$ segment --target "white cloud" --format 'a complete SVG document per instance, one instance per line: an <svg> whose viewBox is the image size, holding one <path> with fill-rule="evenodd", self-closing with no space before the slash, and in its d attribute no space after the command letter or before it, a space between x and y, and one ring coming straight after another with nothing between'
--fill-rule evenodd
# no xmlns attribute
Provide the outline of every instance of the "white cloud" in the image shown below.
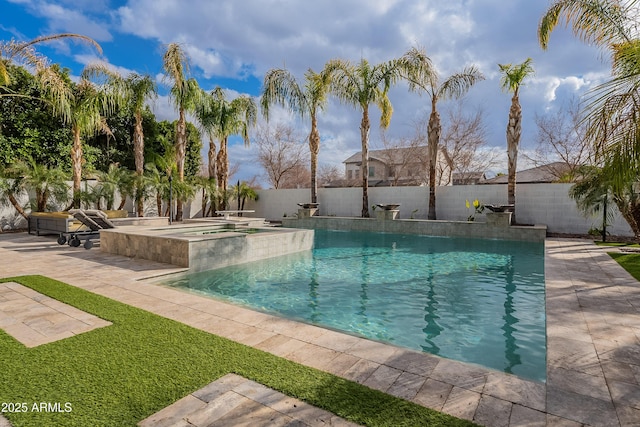
<svg viewBox="0 0 640 427"><path fill-rule="evenodd" d="M112 35L107 29L106 23L97 21L85 15L80 7L84 2L70 4L70 8L51 1L31 0L26 0L22 2L34 15L39 16L47 20L48 32L50 34L64 32L80 34L90 37L99 42L112 41ZM98 5L103 2L97 2Z"/></svg>
<svg viewBox="0 0 640 427"><path fill-rule="evenodd" d="M231 79L246 81L252 76L259 81L270 68L284 66L301 79L308 68L320 71L329 59L338 57L355 61L363 57L376 64L399 56L413 45L423 46L443 78L474 63L486 75L486 80L475 85L467 96L470 105L485 107L490 146L502 146L511 95L501 92L498 63L518 63L531 56L536 73L521 90L521 98L524 118L522 144L524 149L534 141L535 130L534 117L569 97L578 96L605 79L609 68L607 61L597 50L580 42L567 30L560 28L553 33L548 51L542 51L537 40L537 23L548 6L548 2L523 0L325 0L320 2L269 0L192 0L188 2L173 0L127 0L125 4L108 14L98 15L98 8L89 0L23 0L32 12L46 18L51 29L82 32L101 40L110 40L111 34L141 37L155 44L182 42L201 85L208 90ZM332 101L319 117L319 128L323 142L319 161L340 165L342 160L360 149L360 110ZM400 85L389 93L395 112L388 132L391 137L406 136L412 132L411 122L430 108L426 98L408 92L406 85ZM176 119L173 107L161 97L155 107L160 119ZM377 123L379 116L376 107L371 106L372 141L378 138ZM157 63L148 66L161 82L161 57ZM309 122L295 119L296 125L306 131ZM127 70L127 65L112 62L114 66ZM285 119L288 114L282 111L274 114ZM244 148L230 154L244 155ZM81 55L76 58L82 62L89 58Z"/></svg>
<svg viewBox="0 0 640 427"><path fill-rule="evenodd" d="M86 66L90 64L101 64L106 67L122 76L126 77L128 75L136 72L137 71L124 67L115 65L109 62L105 58L90 54L81 54L77 55L74 55L74 60L77 62Z"/></svg>
<svg viewBox="0 0 640 427"><path fill-rule="evenodd" d="M192 66L196 66L202 70L205 78L210 78L214 76L232 76L237 73L226 70L220 55L217 52L209 50L204 50L192 45L185 45L184 51L190 58Z"/></svg>

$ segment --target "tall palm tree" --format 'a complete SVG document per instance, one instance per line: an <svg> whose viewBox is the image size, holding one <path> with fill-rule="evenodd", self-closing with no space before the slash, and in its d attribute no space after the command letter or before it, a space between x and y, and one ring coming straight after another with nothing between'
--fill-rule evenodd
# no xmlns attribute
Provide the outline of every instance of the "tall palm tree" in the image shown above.
<svg viewBox="0 0 640 427"><path fill-rule="evenodd" d="M320 146L320 135L317 128L317 115L318 109L325 109L330 85L329 73L317 73L310 69L305 74L304 88L300 86L293 75L284 69L271 69L266 74L264 80L261 99L262 112L268 121L270 106L275 103L288 108L293 112L298 114L303 118L308 114L312 123L308 139L310 152L311 184L311 203L317 203L317 163Z"/></svg>
<svg viewBox="0 0 640 427"><path fill-rule="evenodd" d="M40 37L28 42L18 42L12 41L0 44L0 55L11 61L21 60L34 68L39 82L43 87L47 99L52 105L54 113L72 126L73 142L71 152L73 176L73 182L74 206L79 206L80 185L82 173L83 154L82 147L82 135L108 130L102 115L112 111L117 103L117 97L102 88L98 88L83 77L76 85L57 67L49 66L48 60L36 52L33 46L38 43L65 38L74 38L90 43L101 53L101 47L89 37L73 34L59 34L57 35ZM0 85L7 84L10 80L4 61L0 61Z"/></svg>
<svg viewBox="0 0 640 427"><path fill-rule="evenodd" d="M218 202L220 201L219 192L216 182L217 171L216 164L216 155L217 151L216 142L216 134L215 130L220 118L220 106L221 104L213 92L209 93L203 91L201 101L197 107L195 115L202 131L209 138L209 148L207 154L207 177L200 178L200 186L202 190L202 201L203 217L208 216L217 209Z"/></svg>
<svg viewBox="0 0 640 427"><path fill-rule="evenodd" d="M575 35L586 42L599 47L611 54L612 62L612 79L593 89L587 96L583 112L584 122L588 124L587 138L594 148L599 161L612 179L613 189L623 192L630 182L637 181L640 170L640 140L637 136L640 132L640 39L638 31L640 20L638 13L639 0L556 0L542 17L538 30L539 43L546 50L552 32L558 24L562 22L571 27Z"/></svg>
<svg viewBox="0 0 640 427"><path fill-rule="evenodd" d="M257 106L254 99L248 96L243 95L230 101L226 99L224 92L220 86L213 90L213 95L217 102L219 111L218 121L215 127L214 133L219 141L220 145L216 160L216 168L218 187L220 190L222 210L227 208L228 190L228 173L229 169L228 150L228 140L231 135L240 135L243 139L246 145L250 144L249 133L250 127L254 126L257 120Z"/></svg>
<svg viewBox="0 0 640 427"><path fill-rule="evenodd" d="M105 76L107 80L107 84L120 93L124 103L129 107L134 116L133 146L135 169L138 184L142 183L141 177L144 173L144 146L143 113L146 103L149 99L157 97L157 88L155 83L149 75L140 75L136 73L132 73L124 77L106 66L102 64L94 64L89 66L85 70L85 76L89 77L94 76L96 77ZM140 217L144 215L143 202L144 204L143 189L139 185L135 192L137 215Z"/></svg>
<svg viewBox="0 0 640 427"><path fill-rule="evenodd" d="M138 184L141 184L145 166L144 152L143 112L148 99L157 97L157 88L155 83L149 75L141 75L133 73L126 77L125 82L127 100L133 111L135 123L134 125L133 142L135 170ZM136 212L139 217L144 216L144 188L138 185L135 191L136 201Z"/></svg>
<svg viewBox="0 0 640 427"><path fill-rule="evenodd" d="M329 74L331 92L343 102L362 110L362 117L360 127L362 151L362 190L363 196L362 217L369 217L368 187L369 169L369 133L370 129L369 108L371 104L376 104L381 111L380 127L385 128L389 126L393 111L391 103L388 97L388 89L400 78L401 66L401 61L394 60L372 66L367 60L362 59L357 65L342 59L333 59L326 64L323 73Z"/></svg>
<svg viewBox="0 0 640 427"><path fill-rule="evenodd" d="M67 80L68 90L65 95L65 99L55 100L56 103L62 103L68 106L69 110L68 120L71 125L73 140L71 154L74 207L79 207L79 198L81 190L82 170L84 161L82 140L83 136L87 136L101 132L111 134L110 130L107 125L104 116L112 113L122 101L117 92L112 91L108 86L97 86L83 76L77 84Z"/></svg>
<svg viewBox="0 0 640 427"><path fill-rule="evenodd" d="M503 75L501 79L502 88L512 94L511 104L506 132L508 163L508 204L514 205L512 217L512 222L516 222L515 217L515 197L517 158L521 132L522 112L519 100L519 90L525 78L533 74L532 59L528 58L523 63L514 65L510 64L498 64Z"/></svg>
<svg viewBox="0 0 640 427"><path fill-rule="evenodd" d="M163 57L163 65L165 72L165 78L172 83L170 95L174 105L178 110L179 116L176 126L176 159L178 179L180 183L184 182L184 170L186 155L186 146L187 142L186 127L186 113L195 111L200 101L202 91L200 89L196 80L192 78L188 78L189 66L187 55L178 43L172 43L168 45ZM183 199L179 197L176 204L176 220L181 222L183 214Z"/></svg>
<svg viewBox="0 0 640 427"><path fill-rule="evenodd" d="M165 133L161 132L158 136L158 141L162 149L151 153L151 157L150 162L145 165L147 184L156 191L157 212L159 216L163 215L162 205L163 201L168 200L172 185L170 181L175 174L177 169L176 158L176 146ZM173 208L172 203L167 203L167 213ZM172 211L170 218L174 218Z"/></svg>
<svg viewBox="0 0 640 427"><path fill-rule="evenodd" d="M221 104L214 92L208 93L203 91L201 95L201 101L197 107L195 112L195 116L200 125L201 130L206 134L209 139L208 162L207 167L208 179L216 179L216 152L217 148L215 142L216 135L215 131L220 119L220 108Z"/></svg>
<svg viewBox="0 0 640 427"><path fill-rule="evenodd" d="M636 236L640 238L640 199L634 188L640 174L640 80L640 38L637 30L640 23L637 15L639 0L594 0L590 1L565 0L553 2L541 20L538 29L539 43L546 50L552 32L561 21L570 26L577 37L610 53L612 60L612 78L589 92L583 114L583 119L587 126L586 138L595 149L596 161L603 168L583 174L583 179L571 189L571 196L578 202L578 206L586 212L590 206L597 205L602 198L611 197Z"/></svg>
<svg viewBox="0 0 640 427"><path fill-rule="evenodd" d="M439 113L437 109L438 100L457 99L463 96L475 83L484 79L483 74L474 66L465 67L461 72L451 75L442 82L425 51L414 47L403 56L404 67L403 74L409 83L410 90L423 91L429 96L431 104L431 111L428 126L429 170L429 202L428 219L436 220L436 197L435 193L436 181L436 167L439 143L442 127Z"/></svg>

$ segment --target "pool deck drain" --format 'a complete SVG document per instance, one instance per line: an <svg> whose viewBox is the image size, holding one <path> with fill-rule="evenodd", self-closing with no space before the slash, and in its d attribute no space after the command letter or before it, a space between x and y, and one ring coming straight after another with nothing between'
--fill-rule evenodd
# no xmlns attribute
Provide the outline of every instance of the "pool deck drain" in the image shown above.
<svg viewBox="0 0 640 427"><path fill-rule="evenodd" d="M610 426L640 426L640 284L606 254L606 250L582 240L547 239L545 261L547 333L547 383L539 383L477 366L383 344L279 318L140 280L182 270L169 265L105 254L96 249L89 251L57 245L55 241L22 233L0 234L0 277L34 274L42 274L70 284L272 353L300 363L320 369L419 404L488 426ZM246 408L258 408L247 403Z"/></svg>

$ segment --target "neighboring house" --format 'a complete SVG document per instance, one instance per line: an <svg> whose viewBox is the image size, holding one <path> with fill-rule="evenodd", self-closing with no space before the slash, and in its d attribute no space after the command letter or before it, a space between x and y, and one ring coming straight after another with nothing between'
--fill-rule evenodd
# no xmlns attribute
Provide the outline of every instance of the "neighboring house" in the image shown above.
<svg viewBox="0 0 640 427"><path fill-rule="evenodd" d="M486 180L485 172L454 172L452 175L452 185L474 185Z"/></svg>
<svg viewBox="0 0 640 427"><path fill-rule="evenodd" d="M426 146L419 146L369 151L369 167L368 171L369 183L371 187L379 186L426 185L428 179L427 174L428 167L427 163L428 155ZM340 182L334 182L329 186L358 186L362 181L362 155L360 151L343 161L345 165L345 179Z"/></svg>
<svg viewBox="0 0 640 427"><path fill-rule="evenodd" d="M543 183L566 182L561 178L572 170L572 167L566 163L562 162L555 162L549 164L516 172L516 183ZM480 181L478 184L508 184L508 175L501 175L493 178Z"/></svg>

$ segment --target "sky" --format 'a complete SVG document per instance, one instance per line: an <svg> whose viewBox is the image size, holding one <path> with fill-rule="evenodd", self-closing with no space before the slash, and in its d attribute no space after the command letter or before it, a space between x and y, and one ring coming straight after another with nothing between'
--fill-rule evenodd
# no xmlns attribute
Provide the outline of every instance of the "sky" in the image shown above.
<svg viewBox="0 0 640 427"><path fill-rule="evenodd" d="M87 64L98 61L106 62L123 74L133 72L152 75L159 83L160 96L151 106L159 120L176 120L177 114L166 95L167 87L162 84L162 56L168 43L179 42L190 58L191 72L204 90L211 90L218 86L229 90L230 98L242 94L258 97L264 76L269 69L285 67L301 81L306 70L320 71L328 60L338 58L358 63L362 57L373 65L397 58L414 46L424 49L443 79L471 64L477 66L486 78L471 88L463 103L469 112L483 109L488 145L506 151L505 130L512 96L501 89L499 64L520 63L532 57L535 74L525 81L520 93L523 115L521 151L534 150L536 141L535 115L558 114L571 98L578 98L609 77L610 63L600 51L579 41L565 28L558 28L552 35L548 50L542 51L537 40L537 25L550 4L545 0L333 0L10 0L0 0L0 40L30 40L38 36L69 32L90 36L102 46L102 55L85 45L65 41L38 46L39 51L77 76ZM319 165L334 165L344 170L342 161L360 150L360 111L331 99L318 124L321 137ZM430 113L429 97L408 90L408 85L401 83L391 89L389 96L395 111L385 137L392 141L413 136L415 122ZM257 165L255 144L247 148L238 138L230 140L229 159L240 168L232 180L258 177L264 184L264 171ZM275 110L270 119L271 126L281 122L299 129L302 143L309 130L309 121L302 121L282 110ZM380 116L376 107L371 107L371 149L383 148L378 122ZM456 105L450 100L438 103L440 114ZM506 155L494 172L507 172ZM527 168L527 163L521 160L518 169Z"/></svg>

